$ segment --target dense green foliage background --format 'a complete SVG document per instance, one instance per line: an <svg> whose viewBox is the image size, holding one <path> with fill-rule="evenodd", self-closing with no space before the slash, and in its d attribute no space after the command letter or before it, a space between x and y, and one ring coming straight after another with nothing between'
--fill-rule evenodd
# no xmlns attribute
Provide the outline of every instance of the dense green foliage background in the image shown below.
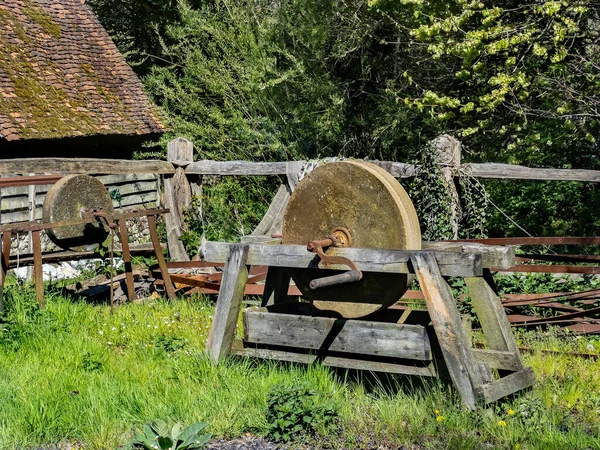
<svg viewBox="0 0 600 450"><path fill-rule="evenodd" d="M336 156L404 161L420 160L428 141L442 133L452 134L464 143L463 161L504 162L539 166L597 169L600 104L600 4L597 0L516 2L392 0L187 0L88 0L169 121L173 131L163 138L162 144L177 134L193 140L198 150L197 158L274 160ZM524 234L500 214L494 204L533 234L595 234L599 222L593 218L600 199L597 187L575 183L547 183L487 182L487 213L479 215L490 235ZM262 188L257 195L243 201L261 213Z"/></svg>

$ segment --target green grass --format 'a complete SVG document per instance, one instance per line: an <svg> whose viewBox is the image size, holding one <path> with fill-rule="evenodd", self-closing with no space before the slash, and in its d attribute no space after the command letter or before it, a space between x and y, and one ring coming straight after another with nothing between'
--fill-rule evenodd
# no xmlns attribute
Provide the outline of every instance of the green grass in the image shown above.
<svg viewBox="0 0 600 450"><path fill-rule="evenodd" d="M221 437L236 437L248 432L261 435L266 432L266 397L270 388L284 383L309 382L323 399L333 400L341 416L339 432L332 436L319 438L317 444L340 448L370 448L375 444L421 445L427 448L575 449L600 448L600 361L536 353L524 355L526 363L533 366L540 380L533 391L489 408L471 412L462 409L456 395L450 387L436 380L392 378L386 383L363 374L357 378L317 365L308 367L259 362L238 358L216 367L202 355L213 311L207 299L149 302L144 305L129 304L115 309L113 313L105 305L92 305L50 294L44 312L37 308L31 288L14 288L6 291L7 311L0 327L0 449L14 449L77 442L91 449L114 449L130 440L134 428L156 418L187 423L206 421L212 434ZM598 342L590 338L560 337L554 332L537 337L532 334L519 335L520 343L536 349L599 351Z"/></svg>

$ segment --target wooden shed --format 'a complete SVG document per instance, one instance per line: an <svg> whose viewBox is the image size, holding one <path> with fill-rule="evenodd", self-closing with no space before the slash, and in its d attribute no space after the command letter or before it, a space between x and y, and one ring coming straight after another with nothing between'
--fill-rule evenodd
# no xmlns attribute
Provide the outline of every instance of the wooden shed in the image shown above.
<svg viewBox="0 0 600 450"><path fill-rule="evenodd" d="M43 156L112 157L126 158L139 148L142 142L155 137L166 130L155 108L144 92L142 84L120 53L89 7L81 0L1 0L0 5L0 158L37 157Z"/></svg>

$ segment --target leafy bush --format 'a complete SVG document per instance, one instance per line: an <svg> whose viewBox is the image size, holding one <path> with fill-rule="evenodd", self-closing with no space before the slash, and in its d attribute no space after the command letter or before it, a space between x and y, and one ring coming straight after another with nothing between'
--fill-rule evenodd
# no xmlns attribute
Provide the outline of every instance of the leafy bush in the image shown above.
<svg viewBox="0 0 600 450"><path fill-rule="evenodd" d="M276 386L269 391L268 400L267 420L269 424L268 436L276 441L288 442L294 438L311 431L315 431L319 428L332 431L338 415L334 403L330 400L322 402L317 402L317 393L306 382L292 385L288 384Z"/></svg>
<svg viewBox="0 0 600 450"><path fill-rule="evenodd" d="M138 433L125 449L132 450L136 449L153 450L191 450L202 449L211 438L211 434L200 434L206 428L207 424L200 422L193 424L184 429L180 423L176 423L170 431L165 421L159 420L155 420L143 426L143 433Z"/></svg>

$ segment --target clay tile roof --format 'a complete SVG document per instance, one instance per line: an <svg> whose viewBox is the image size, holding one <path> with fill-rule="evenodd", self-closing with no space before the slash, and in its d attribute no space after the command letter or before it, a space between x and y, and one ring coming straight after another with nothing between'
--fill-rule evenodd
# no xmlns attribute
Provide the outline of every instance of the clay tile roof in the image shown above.
<svg viewBox="0 0 600 450"><path fill-rule="evenodd" d="M141 83L119 52L84 0L0 0L0 139L13 140L67 137L106 134L146 135L166 131L155 109L144 93Z"/></svg>

